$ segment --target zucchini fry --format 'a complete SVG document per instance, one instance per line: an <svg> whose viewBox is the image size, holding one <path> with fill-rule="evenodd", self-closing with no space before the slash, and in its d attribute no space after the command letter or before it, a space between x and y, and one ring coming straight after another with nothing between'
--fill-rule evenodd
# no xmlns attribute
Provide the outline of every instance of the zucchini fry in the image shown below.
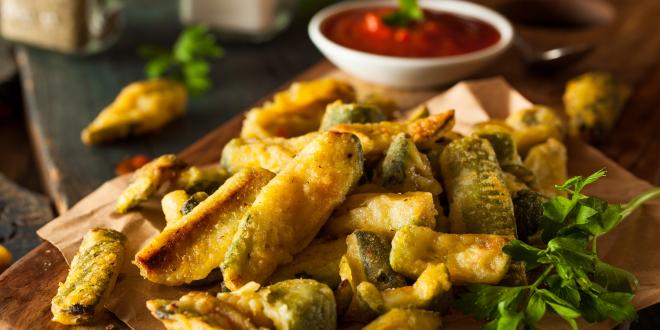
<svg viewBox="0 0 660 330"><path fill-rule="evenodd" d="M371 159L376 158L386 151L395 136L401 133L407 133L411 137L413 142L420 148L429 148L447 132L453 128L455 122L453 109L444 113L422 118L408 123L385 121L387 122L359 124L340 124L330 129L330 131L353 133L358 137L362 145L366 158Z"/></svg>
<svg viewBox="0 0 660 330"><path fill-rule="evenodd" d="M524 164L528 168L536 175L538 184L538 192L547 197L553 197L563 194L555 188L555 185L562 185L567 179L567 154L566 147L559 141L553 138L549 138L545 143L537 145L530 150L525 159Z"/></svg>
<svg viewBox="0 0 660 330"><path fill-rule="evenodd" d="M437 212L434 206L433 196L427 192L408 192L403 194L391 193L366 193L351 195L338 207L322 229L322 235L337 237L347 235L356 230L370 231L391 239L397 230L407 225L427 226L434 229L436 223L435 218Z"/></svg>
<svg viewBox="0 0 660 330"><path fill-rule="evenodd" d="M165 218L166 222L169 224L181 218L183 215L181 211L182 206L187 202L190 197L184 190L175 190L170 192L163 197L161 201L161 207L163 211Z"/></svg>
<svg viewBox="0 0 660 330"><path fill-rule="evenodd" d="M215 166L203 168L199 168L195 166L190 166L181 173L177 181L177 185L191 195L197 192L204 192L211 195L229 176L226 170L218 166Z"/></svg>
<svg viewBox="0 0 660 330"><path fill-rule="evenodd" d="M361 282L357 288L357 298L367 304L370 309L381 315L392 309L397 308L428 308L436 302L442 295L450 290L452 284L449 279L449 275L447 268L444 264L434 264L427 267L412 286L408 286L383 290L379 291L377 287L372 283L368 282Z"/></svg>
<svg viewBox="0 0 660 330"><path fill-rule="evenodd" d="M442 192L442 187L438 181L433 177L431 166L427 156L419 152L412 140L408 137L406 133L402 133L395 136L387 150L386 154L375 175L374 182L390 190L398 192L419 191L426 191L432 193L435 197Z"/></svg>
<svg viewBox="0 0 660 330"><path fill-rule="evenodd" d="M508 270L510 257L502 251L503 246L512 239L507 236L480 234L448 234L436 232L429 228L416 226L407 226L397 232L392 241L392 249L388 260L395 271L411 278L417 278L430 264L444 263L447 267L453 282L458 284L469 283L496 284L500 282Z"/></svg>
<svg viewBox="0 0 660 330"><path fill-rule="evenodd" d="M197 192L190 196L190 198L184 202L180 209L180 214L185 215L191 212L192 210L209 196L208 194L202 191L198 192Z"/></svg>
<svg viewBox="0 0 660 330"><path fill-rule="evenodd" d="M312 280L300 279L285 281L260 289L257 283L252 282L234 292L220 293L215 298L206 293L195 292L187 294L177 301L157 300L151 300L147 302L147 306L155 317L162 321L168 329L258 329L297 330L317 329L326 330L336 329L336 309L332 291L325 285Z"/></svg>
<svg viewBox="0 0 660 330"><path fill-rule="evenodd" d="M144 165L133 174L129 185L118 198L115 207L115 212L122 214L135 207L153 195L163 184L176 177L179 173L186 165L183 161L179 160L175 155L169 154L159 157Z"/></svg>
<svg viewBox="0 0 660 330"><path fill-rule="evenodd" d="M351 277L350 281L355 285L365 281L373 283L380 290L404 286L406 283L404 277L394 272L389 263L389 257L391 246L389 240L377 234L366 231L356 231L349 235L346 239L347 250L345 255L347 264L351 271Z"/></svg>
<svg viewBox="0 0 660 330"><path fill-rule="evenodd" d="M253 138L248 139L238 138L233 139L223 148L221 159L221 165L231 173L235 173L244 168L249 168L260 167L271 171L277 173L287 164L308 144L321 134L317 132L313 132L298 137L288 138L283 138L277 137L257 139Z"/></svg>
<svg viewBox="0 0 660 330"><path fill-rule="evenodd" d="M140 270L141 275L150 281L161 284L170 285L180 285L203 279L214 269L220 266L240 220L261 189L273 178L274 174L264 169L248 169L238 173L230 178L217 190L186 215L170 224L136 254L134 263Z"/></svg>
<svg viewBox="0 0 660 330"><path fill-rule="evenodd" d="M276 272L269 278L268 283L274 283L289 279L298 278L311 278L327 285L332 288L336 288L340 284L339 267L340 258L346 253L346 237L341 237L338 239L327 242L313 242L301 252L295 255L293 261L278 268Z"/></svg>
<svg viewBox="0 0 660 330"><path fill-rule="evenodd" d="M245 315L233 305L218 299L205 292L191 292L174 301L159 299L151 300L147 301L147 307L151 312L154 317L161 321L167 330L195 329L214 330L236 329L237 330L258 330L249 317Z"/></svg>
<svg viewBox="0 0 660 330"><path fill-rule="evenodd" d="M387 120L387 117L383 111L376 107L354 103L345 104L339 100L327 105L320 127L319 131L326 131L339 124L346 123L366 123L379 122Z"/></svg>
<svg viewBox="0 0 660 330"><path fill-rule="evenodd" d="M345 82L331 79L320 79L311 81L294 83L288 90L276 94L271 102L267 102L261 107L250 110L246 115L241 132L241 138L290 137L302 135L306 133L318 130L326 105L336 100L340 100L344 102L355 102L355 92L352 86Z"/></svg>
<svg viewBox="0 0 660 330"><path fill-rule="evenodd" d="M516 225L511 197L505 184L501 170L497 162L496 154L487 140L474 137L466 137L452 142L443 150L441 157L441 169L450 205L450 228L452 233L496 234L503 235L516 235Z"/></svg>
<svg viewBox="0 0 660 330"><path fill-rule="evenodd" d="M75 325L91 322L103 307L103 302L113 288L123 262L125 250L126 238L122 233L108 229L93 229L85 234L78 252L72 261L65 283L60 283L56 296L52 300L51 310L53 314L53 321L68 325Z"/></svg>
<svg viewBox="0 0 660 330"><path fill-rule="evenodd" d="M390 330L394 329L405 330L440 330L442 327L442 323L440 315L438 313L430 311L418 309L404 309L394 308L389 311L367 325L361 330Z"/></svg>
<svg viewBox="0 0 660 330"><path fill-rule="evenodd" d="M174 119L184 114L186 110L187 92L185 86L178 81L166 79L152 79L132 83L122 89L114 101L99 113L97 117L81 132L81 140L87 145L103 143L136 135L140 135L158 130Z"/></svg>
<svg viewBox="0 0 660 330"><path fill-rule="evenodd" d="M599 142L603 140L615 124L630 93L630 88L617 82L611 74L600 72L592 72L578 76L567 83L563 97L566 113L569 117L569 130L572 136L581 137L587 141Z"/></svg>
<svg viewBox="0 0 660 330"><path fill-rule="evenodd" d="M563 140L566 130L565 124L553 109L540 105L535 105L533 107L513 113L506 119L506 124L513 128L513 134L517 147L518 151L521 155L525 155L533 146L544 142L550 138L554 138L558 140Z"/></svg>
<svg viewBox="0 0 660 330"><path fill-rule="evenodd" d="M343 201L346 195L363 175L364 159L359 141L352 134L325 132L309 144L264 187L242 220L227 253L222 267L225 284L229 289L236 289L250 281L262 282L280 265L290 262L293 256L303 250L316 235L330 215L333 209Z"/></svg>

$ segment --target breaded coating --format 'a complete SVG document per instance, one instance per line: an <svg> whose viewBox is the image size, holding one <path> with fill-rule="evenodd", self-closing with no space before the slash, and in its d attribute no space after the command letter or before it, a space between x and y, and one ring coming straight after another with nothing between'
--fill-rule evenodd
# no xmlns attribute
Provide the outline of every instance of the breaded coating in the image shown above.
<svg viewBox="0 0 660 330"><path fill-rule="evenodd" d="M513 129L512 133L516 143L518 151L521 155L525 155L533 146L544 142L551 137L562 141L566 132L565 124L554 109L540 105L534 105L533 107L513 113L507 117L506 124Z"/></svg>
<svg viewBox="0 0 660 330"><path fill-rule="evenodd" d="M220 188L181 218L170 224L136 254L134 263L140 270L141 275L150 281L161 284L170 285L179 285L206 278L213 269L219 267L241 219L261 189L273 178L274 174L264 169L246 169L229 178Z"/></svg>
<svg viewBox="0 0 660 330"><path fill-rule="evenodd" d="M563 99L566 113L569 117L569 132L574 136L578 136L587 141L599 142L603 140L614 126L630 94L630 88L616 81L612 75L604 72L590 72L574 78L567 83Z"/></svg>
<svg viewBox="0 0 660 330"><path fill-rule="evenodd" d="M397 232L392 241L392 250L389 257L389 261L394 271L416 279L430 264L444 263L447 267L453 282L459 284L471 283L496 284L500 282L508 270L510 257L501 250L512 238L508 236L481 234L449 234L436 232L429 228L416 226L407 226Z"/></svg>
<svg viewBox="0 0 660 330"><path fill-rule="evenodd" d="M77 254L73 259L65 282L60 284L56 295L52 300L51 310L53 314L53 321L68 325L75 325L91 322L103 307L103 302L113 288L124 259L126 239L122 233L109 229L93 229L86 233Z"/></svg>
<svg viewBox="0 0 660 330"><path fill-rule="evenodd" d="M175 155L169 154L157 158L144 165L133 174L129 185L118 198L116 203L115 212L122 214L135 207L150 197L165 183L175 178L186 165L183 161L179 160Z"/></svg>
<svg viewBox="0 0 660 330"><path fill-rule="evenodd" d="M226 144L222 152L221 161L221 165L231 173L235 173L244 168L249 168L260 167L271 171L277 173L287 164L308 144L313 140L318 137L320 133L316 132L312 132L298 137L290 138L281 138L277 137L258 139L251 139L235 138Z"/></svg>
<svg viewBox="0 0 660 330"><path fill-rule="evenodd" d="M164 79L149 80L134 82L123 88L113 103L101 111L97 117L81 132L81 139L86 144L97 144L151 132L158 130L174 119L184 114L186 109L187 91L181 83L174 80Z"/></svg>
<svg viewBox="0 0 660 330"><path fill-rule="evenodd" d="M563 193L555 188L555 185L562 185L567 179L567 151L565 146L558 140L551 138L544 143L536 146L531 149L527 155L524 162L525 166L535 173L538 184L538 192L549 198L556 196L563 195Z"/></svg>
<svg viewBox="0 0 660 330"><path fill-rule="evenodd" d="M401 330L440 330L442 327L442 323L440 315L438 313L426 310L416 309L404 309L394 308L379 317L364 327L363 330L392 330L396 329Z"/></svg>
<svg viewBox="0 0 660 330"><path fill-rule="evenodd" d="M364 159L359 141L352 134L325 132L309 144L264 187L242 220L227 253L222 267L225 284L229 289L236 289L250 281L262 282L271 275L278 266L290 262L293 256L303 250L313 239L331 214L332 210L342 202L351 188L355 186L363 173Z"/></svg>
<svg viewBox="0 0 660 330"><path fill-rule="evenodd" d="M197 192L204 192L211 195L229 176L229 175L225 169L216 165L217 166L212 166L200 168L195 166L191 166L181 172L177 181L177 186L184 190L189 194L193 194Z"/></svg>
<svg viewBox="0 0 660 330"><path fill-rule="evenodd" d="M342 256L346 251L346 237L342 237L328 242L313 242L302 251L294 256L293 261L281 266L277 270L268 280L270 284L289 279L298 278L311 278L327 285L332 288L336 288L340 284L339 267L339 263Z"/></svg>
<svg viewBox="0 0 660 330"><path fill-rule="evenodd" d="M443 151L441 157L441 168L450 207L449 219L452 233L462 233L512 235L516 235L516 225L511 197L507 189L502 172L498 164L496 154L488 141L477 137L464 137L450 143Z"/></svg>
<svg viewBox="0 0 660 330"><path fill-rule="evenodd" d="M181 208L184 204L190 197L184 190L175 190L170 192L163 197L161 201L161 207L165 217L166 222L169 224L181 218L183 215L181 212Z"/></svg>
<svg viewBox="0 0 660 330"><path fill-rule="evenodd" d="M395 193L366 193L350 195L340 206L336 208L333 214L322 229L322 235L337 237L349 234L356 230L364 230L380 234L391 239L397 231L407 225L427 226L434 229L436 223L435 216L437 215L432 194L428 192L408 192L403 194Z"/></svg>
<svg viewBox="0 0 660 330"><path fill-rule="evenodd" d="M330 129L331 131L353 133L359 138L366 156L369 160L383 154L389 147L394 137L402 133L407 133L419 148L429 148L447 132L453 128L455 122L454 115L454 111L450 110L441 114L434 115L407 123L399 122L384 122L360 124L340 124Z"/></svg>
<svg viewBox="0 0 660 330"><path fill-rule="evenodd" d="M304 82L293 83L290 88L275 95L272 101L266 103L260 107L250 110L246 115L240 134L241 138L290 137L298 136L310 132L318 130L327 104L339 100L346 102L355 102L355 91L351 85L342 81L331 79L320 79Z"/></svg>
<svg viewBox="0 0 660 330"><path fill-rule="evenodd" d="M354 103L344 103L339 100L327 105L320 127L319 131L325 131L339 124L346 123L368 123L384 121L388 119L384 112L378 107Z"/></svg>

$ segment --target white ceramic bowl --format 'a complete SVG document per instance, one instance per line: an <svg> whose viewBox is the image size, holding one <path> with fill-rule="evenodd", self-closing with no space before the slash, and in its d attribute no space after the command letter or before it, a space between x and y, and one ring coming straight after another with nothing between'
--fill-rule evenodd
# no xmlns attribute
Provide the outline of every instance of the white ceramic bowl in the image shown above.
<svg viewBox="0 0 660 330"><path fill-rule="evenodd" d="M363 1L343 2L330 6L317 13L311 20L308 27L308 31L312 41L321 52L333 63L342 70L355 76L375 83L403 88L420 88L431 87L458 81L475 73L493 61L509 47L513 38L513 30L509 21L499 14L483 6L463 1L449 0L420 0L421 7L433 10L442 11L478 19L490 24L500 33L500 39L496 44L481 50L461 55L433 58L413 58L378 55L352 49L340 45L330 40L322 33L320 28L325 19L337 13L350 9L375 7L391 5L396 7L397 1L385 0Z"/></svg>

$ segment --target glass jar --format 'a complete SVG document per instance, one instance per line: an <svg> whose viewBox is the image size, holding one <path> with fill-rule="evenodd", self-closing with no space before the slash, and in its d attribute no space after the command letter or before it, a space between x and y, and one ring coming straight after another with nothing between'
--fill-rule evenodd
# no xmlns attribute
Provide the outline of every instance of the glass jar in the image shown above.
<svg viewBox="0 0 660 330"><path fill-rule="evenodd" d="M121 11L123 6L123 1L117 0L0 0L0 32L4 38L16 42L70 54L86 54L95 53L105 49L118 38L122 25Z"/></svg>
<svg viewBox="0 0 660 330"><path fill-rule="evenodd" d="M221 39L239 40L243 41L258 42L270 40L289 25L293 17L296 0L180 0L180 18L183 24L199 24L204 25L215 31Z"/></svg>

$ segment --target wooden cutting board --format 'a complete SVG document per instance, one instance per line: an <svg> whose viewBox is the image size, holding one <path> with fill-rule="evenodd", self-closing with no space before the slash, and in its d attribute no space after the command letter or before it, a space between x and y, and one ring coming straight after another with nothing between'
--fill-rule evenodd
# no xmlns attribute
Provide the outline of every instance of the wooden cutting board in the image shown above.
<svg viewBox="0 0 660 330"><path fill-rule="evenodd" d="M569 44L588 42L596 45L596 50L581 62L561 71L534 73L525 70L516 50L511 50L495 65L476 77L502 75L518 90L533 102L546 104L560 108L563 86L570 77L594 69L610 71L623 81L632 85L634 91L624 113L607 141L600 147L607 155L638 176L656 185L660 184L660 160L657 153L660 148L660 99L657 94L660 89L660 37L657 20L660 15L660 0L614 0L601 2L611 3L617 15L613 20L598 26L574 30L559 30L552 28L536 28L516 26L518 32L525 38L534 41L534 47L546 48ZM43 328L51 329L62 327L50 321L50 300L56 291L58 283L66 278L67 266L62 256L51 244L44 242L15 263L12 267L0 275L0 329L11 328L24 329ZM192 164L207 164L218 161L223 145L240 131L242 116L237 116L181 152L180 156ZM409 91L393 90L365 83L351 78L361 93L377 92L385 93L398 101L403 108L410 107L437 93L441 89L429 91ZM299 80L311 79L325 76L340 76L344 75L325 60L294 79ZM94 328L125 328L123 324L107 312ZM492 6L496 6L506 1L494 0L484 2Z"/></svg>

